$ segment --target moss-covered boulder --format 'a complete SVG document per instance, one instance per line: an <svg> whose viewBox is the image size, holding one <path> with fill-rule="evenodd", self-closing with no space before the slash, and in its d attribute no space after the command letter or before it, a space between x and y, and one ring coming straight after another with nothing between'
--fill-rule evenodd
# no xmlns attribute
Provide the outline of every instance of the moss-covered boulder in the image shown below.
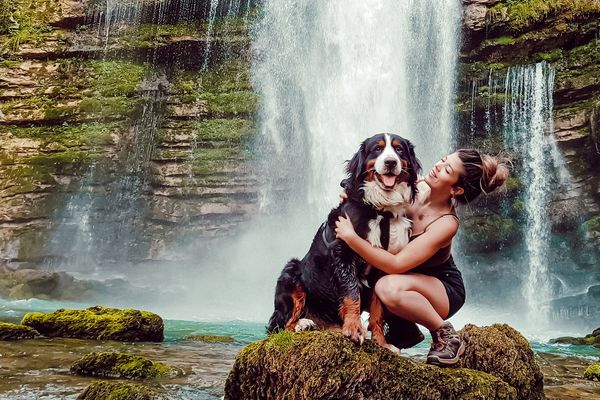
<svg viewBox="0 0 600 400"><path fill-rule="evenodd" d="M98 381L93 383L76 399L81 400L96 400L100 399L115 400L162 400L167 398L153 389L141 385L135 384L112 382Z"/></svg>
<svg viewBox="0 0 600 400"><path fill-rule="evenodd" d="M14 340L31 339L40 336L39 332L27 326L19 325L10 323L0 322L0 340Z"/></svg>
<svg viewBox="0 0 600 400"><path fill-rule="evenodd" d="M600 363L594 363L587 368L584 373L584 378L589 380L600 381Z"/></svg>
<svg viewBox="0 0 600 400"><path fill-rule="evenodd" d="M486 372L499 378L517 390L517 398L531 400L544 399L543 386L543 376L539 366L536 361L533 351L527 339L509 325L503 324L494 324L488 327L479 327L468 324L460 331L466 342L466 349L458 366Z"/></svg>
<svg viewBox="0 0 600 400"><path fill-rule="evenodd" d="M336 331L295 333L281 332L249 345L240 352L227 379L224 399L420 399L518 399L517 390L502 380L484 372L464 368L444 369L400 357L370 341L361 346L356 345Z"/></svg>
<svg viewBox="0 0 600 400"><path fill-rule="evenodd" d="M162 341L164 337L164 324L160 316L150 312L128 309L121 310L96 306L83 310L77 310L61 309L49 314L34 312L26 314L21 321L22 325L30 326L46 336L53 337L62 337L104 340L135 341Z"/></svg>
<svg viewBox="0 0 600 400"><path fill-rule="evenodd" d="M234 338L230 336L218 335L191 335L184 338L187 340L200 342L211 343L234 343Z"/></svg>
<svg viewBox="0 0 600 400"><path fill-rule="evenodd" d="M113 377L132 379L145 379L168 375L170 370L165 364L158 362L153 362L145 357L132 355L123 353L107 352L93 352L79 359L71 366L70 371L74 374L88 376Z"/></svg>

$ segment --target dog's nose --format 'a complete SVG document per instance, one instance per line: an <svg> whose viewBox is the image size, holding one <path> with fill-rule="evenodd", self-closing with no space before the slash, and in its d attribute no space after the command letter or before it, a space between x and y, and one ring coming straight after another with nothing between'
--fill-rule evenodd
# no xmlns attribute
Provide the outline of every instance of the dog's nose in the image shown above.
<svg viewBox="0 0 600 400"><path fill-rule="evenodd" d="M397 163L398 162L394 159L386 159L385 161L385 165L388 169L392 169L396 167Z"/></svg>

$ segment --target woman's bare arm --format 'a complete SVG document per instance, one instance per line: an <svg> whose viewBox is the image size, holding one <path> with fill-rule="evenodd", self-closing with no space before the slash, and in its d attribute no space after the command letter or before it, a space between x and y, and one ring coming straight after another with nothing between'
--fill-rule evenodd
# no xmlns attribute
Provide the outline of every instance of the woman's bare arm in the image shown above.
<svg viewBox="0 0 600 400"><path fill-rule="evenodd" d="M394 255L383 249L373 247L367 240L363 239L357 235L352 227L350 233L347 224L351 224L349 220L341 217L337 224L337 228L338 237L344 241L369 264L389 274L395 274L407 272L431 258L439 249L448 245L458 229L458 224L454 218L442 218L434 223L422 234L409 243L398 253Z"/></svg>

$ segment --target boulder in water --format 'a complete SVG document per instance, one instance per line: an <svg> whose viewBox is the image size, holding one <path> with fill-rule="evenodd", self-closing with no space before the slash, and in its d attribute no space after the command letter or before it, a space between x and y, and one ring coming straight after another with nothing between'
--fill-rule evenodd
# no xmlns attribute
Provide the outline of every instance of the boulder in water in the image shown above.
<svg viewBox="0 0 600 400"><path fill-rule="evenodd" d="M471 327L466 330L470 334L467 360L462 361L463 366L477 366L491 373L465 368L441 368L396 355L370 341L359 347L337 332L303 332L299 333L281 332L261 341L249 345L240 352L227 379L225 390L225 399L320 399L329 398L352 399L389 399L396 398L419 399L543 399L541 374L526 339L508 326L482 328ZM493 346L484 335L488 331L499 343ZM481 362L474 357L479 353L483 356ZM509 374L511 364L514 368L514 376ZM498 364L498 369L493 368L492 362ZM525 352L524 357L519 351Z"/></svg>
<svg viewBox="0 0 600 400"><path fill-rule="evenodd" d="M153 362L145 357L132 355L123 353L107 352L93 352L75 361L71 368L71 372L77 375L107 377L114 377L132 379L145 379L168 375L170 370L165 364L158 362Z"/></svg>
<svg viewBox="0 0 600 400"><path fill-rule="evenodd" d="M164 337L164 324L160 316L150 312L128 309L121 310L96 306L83 310L75 310L61 309L49 314L34 312L26 314L21 321L22 324L33 328L45 336L105 340L132 341L162 341Z"/></svg>
<svg viewBox="0 0 600 400"><path fill-rule="evenodd" d="M32 339L40 336L39 332L32 328L27 326L19 325L10 323L0 322L0 340L13 340Z"/></svg>
<svg viewBox="0 0 600 400"><path fill-rule="evenodd" d="M114 399L125 400L162 400L166 397L154 390L138 384L112 382L100 381L96 381L86 388L86 390L76 399L81 400Z"/></svg>
<svg viewBox="0 0 600 400"><path fill-rule="evenodd" d="M468 323L460 332L466 343L466 349L459 363L459 367L467 368L486 372L504 381L517 390L517 399L539 400L544 399L543 386L543 376L532 349L526 338L513 328L506 324L496 324L486 327L478 327Z"/></svg>

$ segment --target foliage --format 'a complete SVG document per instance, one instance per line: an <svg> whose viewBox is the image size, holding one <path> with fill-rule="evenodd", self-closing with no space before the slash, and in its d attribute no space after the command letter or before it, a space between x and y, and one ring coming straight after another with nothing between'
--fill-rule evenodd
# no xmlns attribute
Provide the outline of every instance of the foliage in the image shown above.
<svg viewBox="0 0 600 400"><path fill-rule="evenodd" d="M533 26L551 17L561 15L567 20L573 20L589 16L600 12L600 1L596 0L509 0L505 3L499 3L490 9L489 14L493 20L505 22L513 32L522 32L528 30Z"/></svg>
<svg viewBox="0 0 600 400"><path fill-rule="evenodd" d="M137 384L100 381L98 381L91 383L86 389L78 398L80 400L95 400L99 399L114 400L144 400L165 399L160 394L153 390L144 386Z"/></svg>

